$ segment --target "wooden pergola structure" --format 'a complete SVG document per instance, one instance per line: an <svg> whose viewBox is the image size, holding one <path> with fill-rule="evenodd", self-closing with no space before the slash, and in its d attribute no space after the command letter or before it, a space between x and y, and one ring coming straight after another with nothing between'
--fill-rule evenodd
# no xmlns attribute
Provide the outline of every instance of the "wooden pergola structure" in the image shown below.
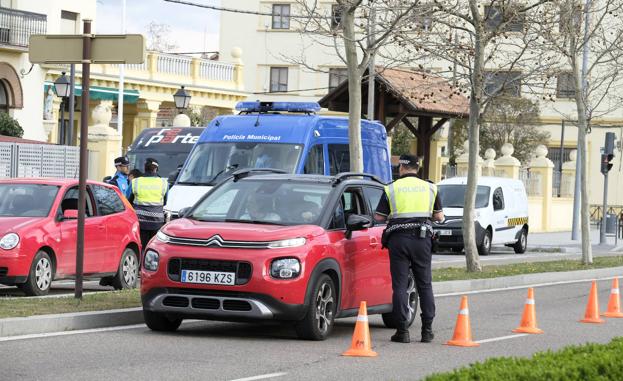
<svg viewBox="0 0 623 381"><path fill-rule="evenodd" d="M423 158L422 177L427 179L429 175L431 138L450 119L462 119L468 117L469 103L467 99L444 78L425 72L400 69L385 69L378 67L375 77L374 115L376 119L381 121L386 127L388 134L401 122L417 137L417 155ZM332 111L348 112L349 106L348 82L345 81L331 91L319 101L320 105ZM367 105L368 83L365 74L362 86L362 114L368 114ZM417 123L412 122L412 118L417 118Z"/></svg>

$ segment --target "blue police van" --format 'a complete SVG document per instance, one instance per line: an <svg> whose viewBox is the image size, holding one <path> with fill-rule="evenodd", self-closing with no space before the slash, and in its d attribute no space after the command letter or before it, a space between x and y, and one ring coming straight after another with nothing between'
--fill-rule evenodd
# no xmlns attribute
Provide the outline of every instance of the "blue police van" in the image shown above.
<svg viewBox="0 0 623 381"><path fill-rule="evenodd" d="M348 135L348 119L344 117L315 115L321 109L317 102L239 102L235 108L241 113L236 115L220 116L211 121L193 148L169 194L165 211L170 217L175 218L180 210L191 206L217 183L237 170L247 168L271 168L284 170L289 173L333 175L350 170ZM378 122L363 120L361 129L364 167L364 171L375 175L387 183L391 180L391 165L385 127Z"/></svg>

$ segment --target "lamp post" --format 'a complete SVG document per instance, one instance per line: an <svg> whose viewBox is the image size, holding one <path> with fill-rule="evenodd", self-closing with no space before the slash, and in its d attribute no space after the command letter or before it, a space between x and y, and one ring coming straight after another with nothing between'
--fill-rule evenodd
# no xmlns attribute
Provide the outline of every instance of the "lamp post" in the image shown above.
<svg viewBox="0 0 623 381"><path fill-rule="evenodd" d="M176 107L179 111L180 115L184 110L188 109L191 97L189 93L186 91L184 86L182 85L173 96Z"/></svg>
<svg viewBox="0 0 623 381"><path fill-rule="evenodd" d="M71 88L70 82L63 71L62 75L55 80L54 84L54 88L57 96L61 97L62 101L60 106L61 128L61 132L59 135L59 144L64 144L65 137L64 134L66 133L65 128L64 112L65 104L65 100L69 97Z"/></svg>

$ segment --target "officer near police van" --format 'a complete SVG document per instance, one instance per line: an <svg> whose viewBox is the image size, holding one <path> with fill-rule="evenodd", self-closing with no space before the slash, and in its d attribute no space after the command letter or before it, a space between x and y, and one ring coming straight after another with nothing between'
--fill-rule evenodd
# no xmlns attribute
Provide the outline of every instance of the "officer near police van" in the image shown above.
<svg viewBox="0 0 623 381"><path fill-rule="evenodd" d="M116 172L108 182L110 184L117 186L122 194L127 198L130 194L129 187L130 182L128 178L129 170L129 160L126 156L117 157L114 161L114 165L116 169Z"/></svg>
<svg viewBox="0 0 623 381"><path fill-rule="evenodd" d="M418 157L411 155L401 155L399 159L399 168L400 178L387 186L376 210L375 219L380 222L388 221L382 240L383 246L389 249L393 296L392 299L394 320L397 326L397 331L390 339L395 342L410 343L408 327L409 322L408 297L407 291L409 270L413 272L420 301L422 328L421 342L431 342L434 338L432 324L435 313L435 306L432 288L432 272L431 268L432 252L432 236L433 232L431 220L442 221L444 216L436 185L416 177L419 169Z"/></svg>
<svg viewBox="0 0 623 381"><path fill-rule="evenodd" d="M145 163L143 176L133 179L131 183L131 193L129 200L134 206L139 221L141 241L144 249L149 241L163 225L165 221L163 208L165 204L168 190L168 182L166 178L161 178L158 174L159 163L154 158L148 158Z"/></svg>

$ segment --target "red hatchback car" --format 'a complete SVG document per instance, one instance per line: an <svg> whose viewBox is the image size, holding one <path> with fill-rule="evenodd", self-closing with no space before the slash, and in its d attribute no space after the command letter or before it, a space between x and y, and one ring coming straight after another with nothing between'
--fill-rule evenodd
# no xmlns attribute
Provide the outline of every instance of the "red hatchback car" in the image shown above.
<svg viewBox="0 0 623 381"><path fill-rule="evenodd" d="M356 174L342 174L335 177L304 175L267 174L254 171L240 171L216 187L190 209L183 212L183 217L165 225L146 248L141 274L142 278L141 291L145 321L152 330L169 331L177 329L184 318L231 321L277 320L293 322L299 338L323 340L331 333L335 318L356 316L360 301L366 301L371 314L381 313L386 326L395 328L392 316L392 292L388 253L381 246L381 236L385 226L374 222L373 212L383 192L383 184L373 177ZM412 277L409 282L410 322L414 320L417 303L415 284Z"/></svg>
<svg viewBox="0 0 623 381"><path fill-rule="evenodd" d="M9 179L0 181L0 284L17 285L29 295L46 295L53 280L75 276L78 203L78 181L71 179ZM102 283L113 285L116 289L136 287L139 265L140 241L138 220L131 206L115 187L102 183L88 181L85 229L84 276L102 278Z"/></svg>

